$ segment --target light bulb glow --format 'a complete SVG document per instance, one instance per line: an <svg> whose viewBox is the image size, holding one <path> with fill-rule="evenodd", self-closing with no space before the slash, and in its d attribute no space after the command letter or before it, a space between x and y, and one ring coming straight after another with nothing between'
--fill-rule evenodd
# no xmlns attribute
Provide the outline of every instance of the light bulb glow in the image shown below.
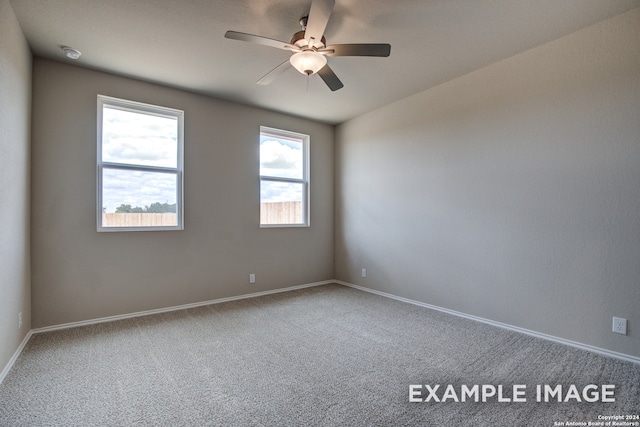
<svg viewBox="0 0 640 427"><path fill-rule="evenodd" d="M293 54L290 59L290 64L300 72L300 73L308 75L316 73L326 65L327 61L326 57L324 55L311 51L304 51Z"/></svg>

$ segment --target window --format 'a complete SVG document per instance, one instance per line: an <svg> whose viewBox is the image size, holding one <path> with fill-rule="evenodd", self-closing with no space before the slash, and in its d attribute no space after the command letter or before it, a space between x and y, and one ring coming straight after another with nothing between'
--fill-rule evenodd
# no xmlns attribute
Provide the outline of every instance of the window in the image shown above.
<svg viewBox="0 0 640 427"><path fill-rule="evenodd" d="M309 226L309 136L265 127L260 127L260 221L261 227L278 227Z"/></svg>
<svg viewBox="0 0 640 427"><path fill-rule="evenodd" d="M183 111L98 95L97 156L97 231L176 230L183 229Z"/></svg>

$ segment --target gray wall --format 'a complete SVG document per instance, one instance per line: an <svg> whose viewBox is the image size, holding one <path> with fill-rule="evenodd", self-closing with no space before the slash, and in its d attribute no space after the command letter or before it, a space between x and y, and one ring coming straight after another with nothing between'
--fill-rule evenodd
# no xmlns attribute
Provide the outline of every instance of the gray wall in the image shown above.
<svg viewBox="0 0 640 427"><path fill-rule="evenodd" d="M336 278L433 305L640 357L640 117L640 8L635 10L508 59L344 123L336 130ZM629 319L629 337L611 333L613 315ZM368 278L360 278L361 268L367 268Z"/></svg>
<svg viewBox="0 0 640 427"><path fill-rule="evenodd" d="M8 0L0 0L0 261L0 371L4 368L26 334L30 329L30 230L29 197L30 175L30 119L31 97L31 53ZM18 312L23 314L22 329L18 329Z"/></svg>
<svg viewBox="0 0 640 427"><path fill-rule="evenodd" d="M143 82L37 58L33 69L32 210L32 265L33 327L39 327L269 290L331 279L334 271L333 260L333 127L289 116L256 109ZM185 110L185 231L96 233L96 98L99 94ZM259 229L259 155L258 138L260 125L307 133L311 138L311 228ZM249 285L249 273L256 273L257 284Z"/></svg>

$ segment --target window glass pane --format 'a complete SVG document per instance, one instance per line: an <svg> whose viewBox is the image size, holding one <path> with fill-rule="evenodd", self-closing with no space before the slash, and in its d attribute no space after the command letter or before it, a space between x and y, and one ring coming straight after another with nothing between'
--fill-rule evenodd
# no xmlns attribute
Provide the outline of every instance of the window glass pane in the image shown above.
<svg viewBox="0 0 640 427"><path fill-rule="evenodd" d="M278 137L261 132L260 141L260 175L286 178L303 179L303 141L298 139Z"/></svg>
<svg viewBox="0 0 640 427"><path fill-rule="evenodd" d="M293 183L266 181L261 181L261 206L260 210L261 220L261 224L273 225L282 224L304 224L303 215L303 183Z"/></svg>
<svg viewBox="0 0 640 427"><path fill-rule="evenodd" d="M104 168L102 179L102 227L114 227L177 226L177 173L167 173L125 170Z"/></svg>
<svg viewBox="0 0 640 427"><path fill-rule="evenodd" d="M106 162L111 162L150 166L169 167L173 168L177 167L177 144L178 122L175 117L166 117L123 110L104 105L103 111L102 160Z"/></svg>

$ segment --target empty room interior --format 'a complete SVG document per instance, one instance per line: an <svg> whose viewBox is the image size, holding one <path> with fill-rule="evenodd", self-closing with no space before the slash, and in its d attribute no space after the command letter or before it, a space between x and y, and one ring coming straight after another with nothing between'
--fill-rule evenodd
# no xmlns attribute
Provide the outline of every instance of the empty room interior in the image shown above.
<svg viewBox="0 0 640 427"><path fill-rule="evenodd" d="M552 425L640 424L640 1L413 0L398 2L375 0L182 1L0 0L0 425Z"/></svg>

